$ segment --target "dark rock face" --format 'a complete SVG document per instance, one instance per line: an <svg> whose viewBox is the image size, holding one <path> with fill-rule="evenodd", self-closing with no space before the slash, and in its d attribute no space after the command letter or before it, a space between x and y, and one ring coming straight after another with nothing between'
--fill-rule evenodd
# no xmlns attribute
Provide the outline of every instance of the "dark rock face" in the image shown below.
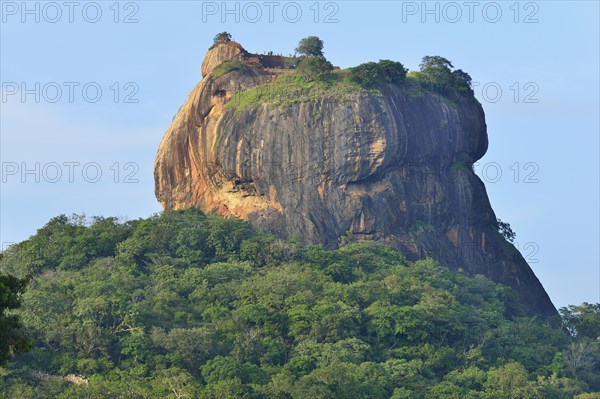
<svg viewBox="0 0 600 399"><path fill-rule="evenodd" d="M216 65L203 64L204 79L192 92L164 137L155 160L155 189L157 198L165 208L199 207L207 212L216 211L225 215L233 214L250 221L253 225L283 237L297 236L306 242L335 246L342 235L349 231L358 239L384 242L401 250L410 259L432 257L448 267L470 275L483 274L492 280L514 287L528 313L552 317L556 311L545 291L520 253L500 236L494 227L495 217L482 182L472 171L471 164L485 154L488 145L484 113L480 104L472 98L457 97L452 101L430 92L416 92L416 87L388 85L380 95L364 92L354 93L344 101L326 95L316 100L281 106L265 103L239 110L225 106L236 91L270 82L274 76L258 67L239 70L215 78L212 73ZM239 53L220 45L207 55L207 59L223 60L225 53Z"/></svg>

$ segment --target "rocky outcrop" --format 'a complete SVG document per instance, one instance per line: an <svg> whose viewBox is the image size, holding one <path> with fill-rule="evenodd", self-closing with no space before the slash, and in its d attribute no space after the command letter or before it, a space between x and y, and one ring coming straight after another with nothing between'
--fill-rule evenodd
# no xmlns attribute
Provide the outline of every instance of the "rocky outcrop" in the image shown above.
<svg viewBox="0 0 600 399"><path fill-rule="evenodd" d="M243 59L245 52L236 46L221 44L208 53L202 67L204 78L192 91L161 142L155 162L155 193L164 208L177 209L199 207L205 211L238 216L261 228L283 237L297 236L308 242L335 246L342 235L352 234L356 239L381 241L400 249L410 259L432 257L448 267L472 275L481 274L514 288L529 313L552 317L556 311L545 291L520 253L499 235L494 224L496 219L482 182L473 172L471 164L485 154L488 145L484 113L480 104L470 96L455 96L451 100L429 91L423 91L409 84L385 86L380 94L363 91L349 94L343 101L333 95L281 106L270 103L261 103L242 109L227 104L235 93L273 81L273 73L258 67L244 68L219 76L210 72L222 61L230 58Z"/></svg>
<svg viewBox="0 0 600 399"><path fill-rule="evenodd" d="M213 71L215 67L216 67L225 61L234 60L243 60L247 53L242 46L235 42L227 42L229 43L216 45L213 49L208 52L202 64L201 71L203 77L205 77Z"/></svg>

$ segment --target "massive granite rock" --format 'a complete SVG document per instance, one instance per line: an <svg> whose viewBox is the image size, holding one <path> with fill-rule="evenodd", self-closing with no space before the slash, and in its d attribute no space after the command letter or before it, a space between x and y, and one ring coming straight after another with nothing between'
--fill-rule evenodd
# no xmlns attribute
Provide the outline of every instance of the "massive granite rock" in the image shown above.
<svg viewBox="0 0 600 399"><path fill-rule="evenodd" d="M242 109L226 105L235 93L273 81L275 72L260 67L238 44L220 44L208 53L202 67L203 80L193 89L162 140L155 161L155 194L162 206L171 209L198 207L205 211L238 216L258 227L283 237L297 236L306 242L336 246L341 236L384 242L398 248L410 259L432 257L448 267L472 275L480 274L514 288L528 313L552 317L556 311L544 289L520 253L498 233L493 212L483 183L473 172L471 164L485 154L488 144L484 113L480 104L471 96L455 96L452 100L410 85L386 85L380 94L363 91L350 94L343 100L334 95L283 105L261 103ZM248 60L249 67L225 73L217 67L227 59Z"/></svg>

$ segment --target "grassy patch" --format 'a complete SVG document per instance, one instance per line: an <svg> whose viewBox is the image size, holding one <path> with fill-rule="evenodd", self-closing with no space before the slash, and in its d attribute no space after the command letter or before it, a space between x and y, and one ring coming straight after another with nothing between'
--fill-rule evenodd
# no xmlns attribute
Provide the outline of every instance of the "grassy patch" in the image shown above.
<svg viewBox="0 0 600 399"><path fill-rule="evenodd" d="M288 74L280 74L275 82L253 87L236 93L226 105L226 109L236 108L236 112L240 112L245 109L268 103L278 106L283 106L298 103L316 101L323 98L333 98L339 101L347 101L353 93L366 92L381 94L376 90L368 90L353 82L341 73L334 73L325 80L307 81L302 75L290 73Z"/></svg>
<svg viewBox="0 0 600 399"><path fill-rule="evenodd" d="M224 75L233 71L247 69L248 67L243 63L238 60L229 60L225 61L216 67L213 71L213 77L218 78Z"/></svg>

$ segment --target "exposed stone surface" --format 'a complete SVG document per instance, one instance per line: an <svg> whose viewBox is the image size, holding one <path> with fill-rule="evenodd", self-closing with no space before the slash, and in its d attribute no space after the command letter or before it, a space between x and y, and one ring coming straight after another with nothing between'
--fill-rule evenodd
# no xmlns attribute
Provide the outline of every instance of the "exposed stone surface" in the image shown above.
<svg viewBox="0 0 600 399"><path fill-rule="evenodd" d="M357 239L383 241L399 249L411 260L429 256L454 270L460 270L469 275L481 274L515 288L528 313L552 316L557 312L540 283L520 253L500 236L494 227L495 217L482 182L473 172L470 163L484 156L488 145L484 113L480 104L472 98L459 97L453 103L429 91L415 96L411 87L387 86L381 96L365 92L352 94L349 101L341 101L332 96L284 106L262 104L239 111L224 106L236 91L269 82L273 76L260 68L241 69L216 78L210 73L222 60L244 57L245 52L236 46L221 44L208 53L202 67L204 79L192 91L161 142L155 162L155 190L158 201L166 208L199 207L205 211L237 216L250 221L253 225L284 237L297 236L308 242L335 246L342 235L349 229Z"/></svg>
<svg viewBox="0 0 600 399"><path fill-rule="evenodd" d="M219 65L224 61L229 60L239 59L239 60L243 59L246 53L244 49L237 42L230 42L226 44L220 44L208 52L202 64L201 71L202 77L206 77L210 73Z"/></svg>

